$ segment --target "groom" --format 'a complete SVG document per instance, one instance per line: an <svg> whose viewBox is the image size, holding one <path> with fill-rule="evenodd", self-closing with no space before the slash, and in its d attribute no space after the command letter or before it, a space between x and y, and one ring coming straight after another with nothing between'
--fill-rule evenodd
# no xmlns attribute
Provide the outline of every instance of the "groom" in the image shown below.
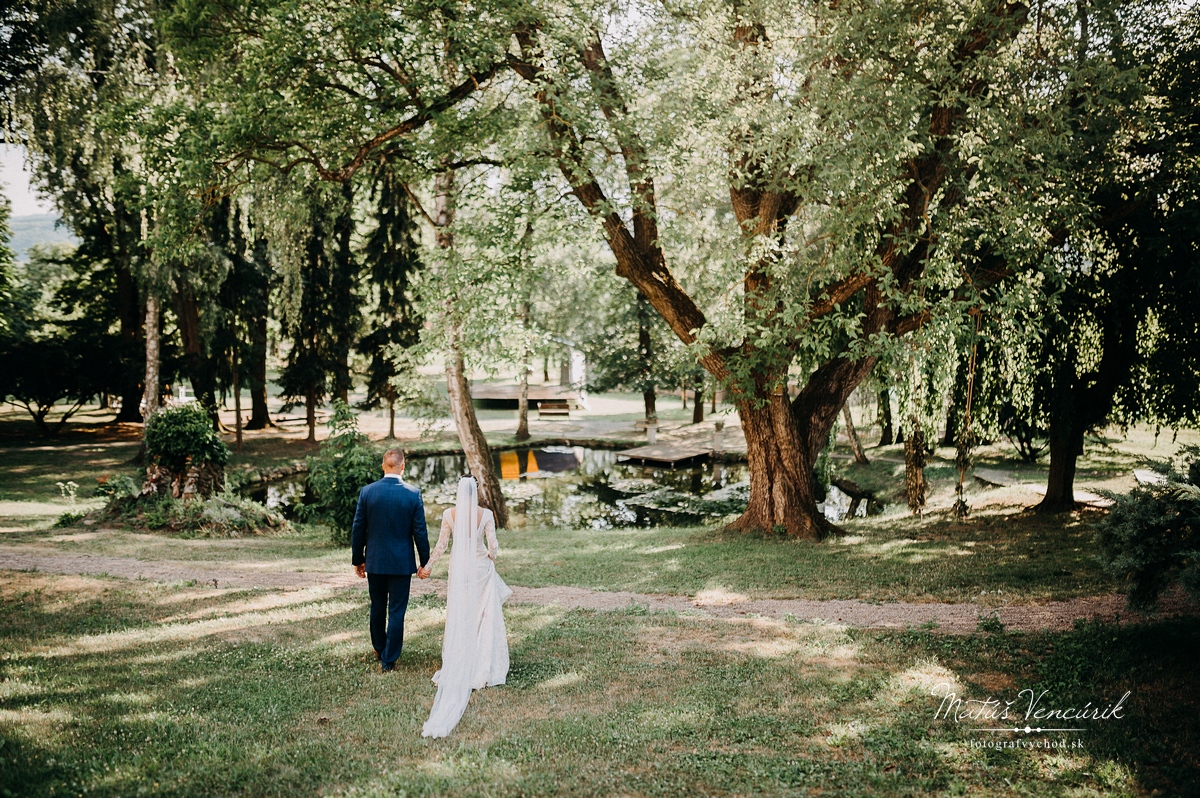
<svg viewBox="0 0 1200 798"><path fill-rule="evenodd" d="M351 535L352 563L359 578L367 578L370 598L370 630L373 647L385 673L393 670L403 644L403 625L409 597L411 577L418 569L414 553L414 543L422 566L428 561L430 554L422 499L417 489L401 480L405 461L402 449L394 448L385 452L383 460L383 478L362 488L358 497Z"/></svg>

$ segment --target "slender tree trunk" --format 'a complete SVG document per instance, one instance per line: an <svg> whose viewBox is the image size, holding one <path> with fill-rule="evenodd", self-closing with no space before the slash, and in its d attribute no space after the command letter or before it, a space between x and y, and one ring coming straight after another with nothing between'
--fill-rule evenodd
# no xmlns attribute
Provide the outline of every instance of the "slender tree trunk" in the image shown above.
<svg viewBox="0 0 1200 798"><path fill-rule="evenodd" d="M249 357L249 384L251 400L251 417L245 429L258 430L274 427L268 413L267 374L268 339L269 279L265 275L256 287L258 305L260 312L253 320L250 326Z"/></svg>
<svg viewBox="0 0 1200 798"><path fill-rule="evenodd" d="M692 424L700 423L704 420L703 382L698 382L695 388L695 394L693 407Z"/></svg>
<svg viewBox="0 0 1200 798"><path fill-rule="evenodd" d="M643 395L645 410L645 418L647 422L657 422L656 401L656 392L653 380L654 364L654 352L651 334L651 315L654 311L643 293L639 290L636 301L636 309L639 329L638 333L639 337L638 350L643 383Z"/></svg>
<svg viewBox="0 0 1200 798"><path fill-rule="evenodd" d="M680 392L681 394L681 409L687 410L687 390L688 390L686 386L681 386Z"/></svg>
<svg viewBox="0 0 1200 798"><path fill-rule="evenodd" d="M530 438L528 418L529 412L528 390L531 371L530 364L530 353L522 342L523 354L520 373L518 407L518 426L515 436L516 441L524 441ZM527 333L530 327L531 305L527 297L522 304L521 315L522 327Z"/></svg>
<svg viewBox="0 0 1200 798"><path fill-rule="evenodd" d="M884 389L878 393L879 413L879 422L881 430L881 436L878 446L884 446L892 445L894 441L894 432L890 396L890 390Z"/></svg>
<svg viewBox="0 0 1200 798"><path fill-rule="evenodd" d="M161 317L159 297L151 290L147 295L146 302L145 329L145 370L143 402L144 406L144 414L147 418L159 408L160 388L160 341L161 337L160 324Z"/></svg>
<svg viewBox="0 0 1200 798"><path fill-rule="evenodd" d="M523 363L520 378L520 386L518 402L518 427L514 438L518 441L524 441L530 438L528 417L529 413L529 402L528 398L529 378L530 369Z"/></svg>
<svg viewBox="0 0 1200 798"><path fill-rule="evenodd" d="M855 427L853 421L849 405L849 401L843 405L842 412L843 417L855 461L858 465L868 465L870 462L864 452Z"/></svg>
<svg viewBox="0 0 1200 798"><path fill-rule="evenodd" d="M387 438L391 440L395 439L395 389L389 384L388 391L388 414L389 422Z"/></svg>
<svg viewBox="0 0 1200 798"><path fill-rule="evenodd" d="M316 443L315 431L316 421L315 413L316 411L316 395L310 390L306 395L305 399L306 415L306 422L308 430L308 435L306 441L309 443Z"/></svg>
<svg viewBox="0 0 1200 798"><path fill-rule="evenodd" d="M714 388L711 400L711 413L714 414L717 412L717 389L715 386Z"/></svg>
<svg viewBox="0 0 1200 798"><path fill-rule="evenodd" d="M456 429L469 466L479 485L480 499L492 511L497 527L506 527L508 519L506 504L492 459L490 447L479 425L472 401L459 339L459 332L453 321L453 314L448 307L446 321L451 327L447 334L446 368L449 398ZM436 237L439 248L447 250L454 248L453 226L455 207L455 173L449 168L435 176L434 182L436 229Z"/></svg>
<svg viewBox="0 0 1200 798"><path fill-rule="evenodd" d="M142 378L145 374L139 374L135 364L144 350L141 339L143 319L139 303L136 283L127 264L122 264L116 269L118 306L119 310L122 372L120 378L121 407L115 419L116 422L140 422L142 418L139 405L144 393Z"/></svg>
<svg viewBox="0 0 1200 798"><path fill-rule="evenodd" d="M549 384L550 380L550 357L548 353L543 359L543 384Z"/></svg>
<svg viewBox="0 0 1200 798"><path fill-rule="evenodd" d="M1052 419L1049 431L1050 460L1046 494L1036 508L1039 513L1057 513L1073 511L1077 506L1074 497L1074 481L1078 456L1082 451L1084 436L1083 429L1065 422L1057 423Z"/></svg>
<svg viewBox="0 0 1200 798"><path fill-rule="evenodd" d="M926 489L927 485L924 472L926 457L925 437L924 431L915 424L913 428L905 439L905 481L908 506L913 515L922 516L926 502Z"/></svg>
<svg viewBox="0 0 1200 798"><path fill-rule="evenodd" d="M231 355L232 367L232 389L234 396L235 418L236 451L241 454L243 447L243 431L241 397L239 374L240 364L236 356L236 348Z"/></svg>
<svg viewBox="0 0 1200 798"><path fill-rule="evenodd" d="M447 365L447 382L453 416L471 473L476 477L479 485L481 504L492 510L498 527L506 527L508 519L506 505L495 470L489 445L479 425L473 406L462 353L455 340Z"/></svg>

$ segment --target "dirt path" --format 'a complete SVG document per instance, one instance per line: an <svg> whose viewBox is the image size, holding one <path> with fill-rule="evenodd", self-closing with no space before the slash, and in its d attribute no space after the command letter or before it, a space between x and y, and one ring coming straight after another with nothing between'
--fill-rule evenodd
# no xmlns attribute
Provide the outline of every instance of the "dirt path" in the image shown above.
<svg viewBox="0 0 1200 798"><path fill-rule="evenodd" d="M802 620L866 628L904 628L933 623L940 632L968 633L976 630L980 617L988 617L995 611L1006 628L1020 631L1069 630L1078 618L1112 621L1140 620L1125 608L1124 597L1116 595L1082 598L1039 605L1013 606L995 610L974 604L923 603L895 603L877 604L855 600L748 599L728 594L701 594L695 597L596 590L565 586L529 587L513 586L512 602L609 611L635 606L713 617L760 616L781 619L789 615ZM131 558L59 554L31 554L0 547L0 570L35 571L62 574L96 574L169 583L190 581L219 588L264 588L286 590L319 587L348 589L365 586L348 569L344 572L276 570L258 563L215 569L177 561L143 561ZM1157 618L1196 614L1199 608L1177 591L1162 599ZM413 596L435 593L445 596L445 580L413 580Z"/></svg>

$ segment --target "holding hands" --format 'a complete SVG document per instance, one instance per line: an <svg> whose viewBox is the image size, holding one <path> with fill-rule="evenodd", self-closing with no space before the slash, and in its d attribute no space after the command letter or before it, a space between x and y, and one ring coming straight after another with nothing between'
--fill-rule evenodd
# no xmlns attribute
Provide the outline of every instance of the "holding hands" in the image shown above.
<svg viewBox="0 0 1200 798"><path fill-rule="evenodd" d="M426 566L422 566L418 568L417 574L420 579L425 579L429 577L431 573L430 567Z"/></svg>

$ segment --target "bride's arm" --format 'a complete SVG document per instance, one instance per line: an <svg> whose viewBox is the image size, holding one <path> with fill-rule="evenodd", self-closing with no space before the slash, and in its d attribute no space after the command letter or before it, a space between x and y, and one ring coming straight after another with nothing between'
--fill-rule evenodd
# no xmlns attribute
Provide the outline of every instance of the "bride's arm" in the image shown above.
<svg viewBox="0 0 1200 798"><path fill-rule="evenodd" d="M494 516L489 510L484 517L484 531L488 547L488 557L495 561L498 551L498 547L494 522Z"/></svg>
<svg viewBox="0 0 1200 798"><path fill-rule="evenodd" d="M436 545L430 555L425 567L432 570L432 567L444 552L449 542L451 532L453 525L451 517L452 509L447 509L443 514L438 540Z"/></svg>

